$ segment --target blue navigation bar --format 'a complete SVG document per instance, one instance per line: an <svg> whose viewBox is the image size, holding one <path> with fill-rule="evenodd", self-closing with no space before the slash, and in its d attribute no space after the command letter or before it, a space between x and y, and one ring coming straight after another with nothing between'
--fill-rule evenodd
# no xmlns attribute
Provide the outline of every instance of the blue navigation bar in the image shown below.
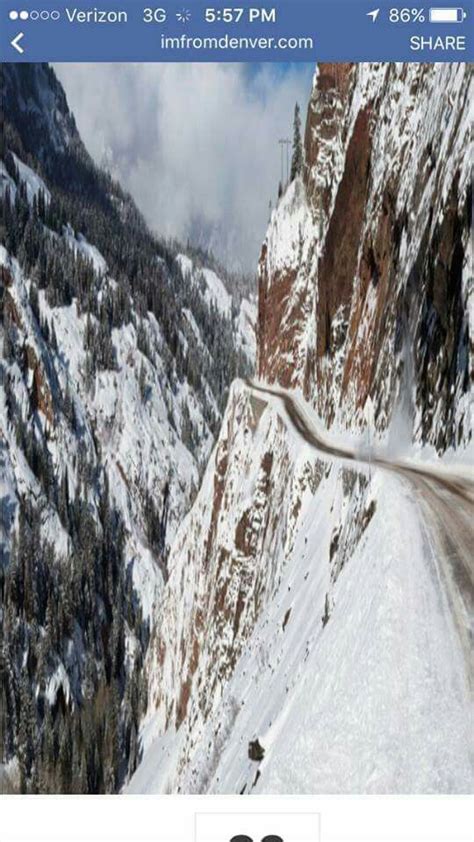
<svg viewBox="0 0 474 842"><path fill-rule="evenodd" d="M409 4L371 0L238 0L234 4L220 0L143 0L103 0L60 2L48 0L0 0L0 55L3 62L179 62L400 61L433 62L473 61L472 26L473 0L460 6Z"/></svg>

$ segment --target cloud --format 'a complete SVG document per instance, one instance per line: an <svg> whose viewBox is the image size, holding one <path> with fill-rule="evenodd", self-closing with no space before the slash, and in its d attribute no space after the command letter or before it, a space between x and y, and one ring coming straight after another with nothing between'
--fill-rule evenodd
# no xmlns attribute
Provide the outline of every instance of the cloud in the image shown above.
<svg viewBox="0 0 474 842"><path fill-rule="evenodd" d="M55 66L87 148L98 163L106 163L125 188L132 194L151 228L161 235L209 243L218 256L235 268L254 269L267 223L269 201L276 196L280 171L279 137L291 135L293 108L296 100L300 101L304 113L310 90L313 65L262 65L188 64L64 64Z"/></svg>

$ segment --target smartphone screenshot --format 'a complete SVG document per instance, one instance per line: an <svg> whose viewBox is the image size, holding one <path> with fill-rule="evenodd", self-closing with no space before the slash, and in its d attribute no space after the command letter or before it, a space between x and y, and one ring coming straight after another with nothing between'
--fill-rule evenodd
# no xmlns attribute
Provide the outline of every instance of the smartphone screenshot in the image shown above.
<svg viewBox="0 0 474 842"><path fill-rule="evenodd" d="M473 4L431 7L388 0L215 0L96 0L0 0L1 111L0 142L0 842L472 842L474 767L473 672L474 606L474 289L472 219Z"/></svg>

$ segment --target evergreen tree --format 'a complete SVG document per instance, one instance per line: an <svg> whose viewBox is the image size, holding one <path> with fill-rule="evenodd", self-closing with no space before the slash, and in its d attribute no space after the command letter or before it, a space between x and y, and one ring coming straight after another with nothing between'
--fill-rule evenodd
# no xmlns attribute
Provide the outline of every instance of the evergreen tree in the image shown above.
<svg viewBox="0 0 474 842"><path fill-rule="evenodd" d="M301 125L300 108L298 103L296 102L294 116L293 139L293 148L291 168L291 181L293 181L297 176L301 174L303 166L303 151L301 133Z"/></svg>
<svg viewBox="0 0 474 842"><path fill-rule="evenodd" d="M141 399L144 404L147 398L148 391L146 369L143 360L140 367L139 378L139 387Z"/></svg>
<svg viewBox="0 0 474 842"><path fill-rule="evenodd" d="M22 793L27 793L27 782L31 773L34 756L34 748L35 720L32 696L28 680L26 675L24 675L21 682L20 691L20 708L18 734L18 756L20 772L20 789Z"/></svg>

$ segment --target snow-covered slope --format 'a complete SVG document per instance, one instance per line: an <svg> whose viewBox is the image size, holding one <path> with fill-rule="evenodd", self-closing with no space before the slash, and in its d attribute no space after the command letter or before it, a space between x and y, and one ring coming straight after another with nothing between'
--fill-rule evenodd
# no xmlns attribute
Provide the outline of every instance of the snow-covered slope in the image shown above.
<svg viewBox="0 0 474 842"><path fill-rule="evenodd" d="M311 448L294 427L281 401L237 383L233 388L221 436L193 510L179 530L170 561L170 577L163 603L159 637L150 648L150 711L143 730L144 758L129 786L131 792L302 793L325 792L466 792L472 785L469 667L452 614L449 595L440 584L446 574L442 547L420 520L417 487L385 472L336 460ZM266 754L260 764L248 758L249 743L258 739Z"/></svg>
<svg viewBox="0 0 474 842"><path fill-rule="evenodd" d="M472 290L469 261L468 109L469 71L464 65L320 65L308 110L305 171L288 186L271 218L261 257L257 341L259 384L234 382L220 434L195 503L176 535L169 559L169 577L147 658L149 705L141 733L144 755L128 789L133 792L299 793L304 792L467 792L473 785L469 646L474 587L472 564L473 487L466 474L442 480L393 460L403 433L405 453L464 459L472 436L469 313ZM280 385L294 391L282 399L271 392ZM295 394L307 399L303 413L296 409ZM320 432L330 427L334 446ZM374 425L379 456L374 464Z"/></svg>
<svg viewBox="0 0 474 842"><path fill-rule="evenodd" d="M16 345L24 349L30 363L25 376L17 362L3 372L26 420L32 404L38 408L36 423L39 435L46 435L53 472L59 476L67 476L71 495L75 495L78 484L79 449L93 461L97 461L96 447L100 446L101 462L108 472L113 494L124 516L131 542L131 556L141 564L140 558L150 558L150 547L144 536L143 512L145 495L161 500L166 482L170 484L170 508L169 531L166 541L170 541L199 479L199 459L204 459L213 440L209 429L200 442L201 452L191 453L177 434L183 423L182 407L186 404L196 423L207 429L197 397L184 385L170 404L164 369L159 353L162 340L157 322L151 317L141 322L141 330L155 353L152 361L138 349L137 330L133 324L113 331L112 340L116 354L116 368L99 372L94 382L90 383L87 362L87 315L80 313L76 300L67 307L50 307L44 293L40 290L37 317L30 310L31 279L26 279L16 259L10 258L4 248L0 246L0 263L6 283L4 306L14 323ZM5 409L1 424L7 446L8 460L14 465L22 465L21 448L16 443L16 428ZM81 432L75 436L61 410L59 396L65 392L71 396ZM13 506L19 492L31 494L31 485L18 468L15 472L17 490L10 501ZM50 334L55 334L56 353L49 348L41 333L39 324L47 324ZM58 541L54 528L48 538ZM95 260L102 262L103 258L94 250ZM65 241L72 242L69 230ZM145 599L153 599L150 591Z"/></svg>
<svg viewBox="0 0 474 842"><path fill-rule="evenodd" d="M25 752L26 732L45 742L46 712L64 704L64 720L53 714L52 729L72 728L73 716L84 716L84 699L111 693L119 696L122 757L115 758L108 778L105 760L96 777L90 770L98 761L72 760L89 767L82 780L84 791L113 790L129 765L131 734L127 719L131 696L139 694L137 674L159 606L160 595L167 578L167 559L177 528L190 508L218 431L230 383L237 374L252 371L255 348L253 332L254 306L240 295L234 300L227 278L178 246L165 244L149 232L129 196L93 165L78 135L62 91L51 70L43 66L6 66L3 75L3 99L7 127L4 159L1 163L2 223L0 254L2 323L0 337L2 345L0 407L2 592L5 579L7 617L2 673L2 702L7 708L6 757L20 757L22 789L36 788L42 774L44 787L67 791L77 783L46 779L43 751ZM31 597L12 583L25 575L26 553L23 546L34 539L39 547L29 573L36 610L31 614L24 604ZM77 626L72 630L62 613L52 634L48 618L62 598ZM22 664L28 655L30 668L23 688ZM83 564L93 581L79 581ZM140 704L133 702L133 717L136 722ZM40 583L44 563L48 585ZM94 578L102 581L94 594ZM62 573L51 574L57 562Z"/></svg>

